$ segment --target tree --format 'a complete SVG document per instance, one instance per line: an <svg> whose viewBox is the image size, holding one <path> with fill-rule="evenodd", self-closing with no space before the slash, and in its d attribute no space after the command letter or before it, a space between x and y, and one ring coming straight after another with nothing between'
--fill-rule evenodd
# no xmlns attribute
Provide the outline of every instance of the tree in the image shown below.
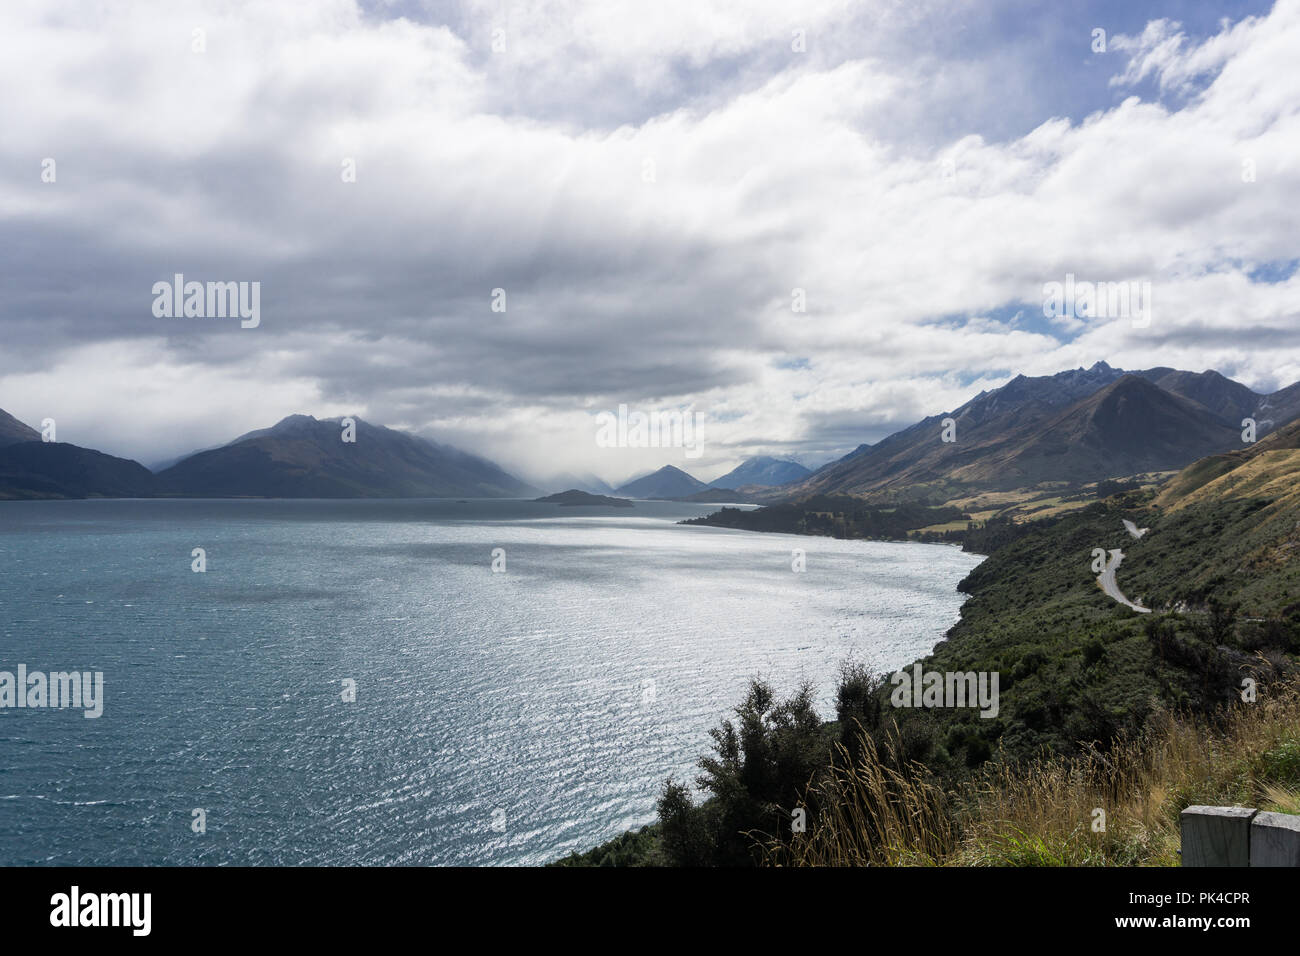
<svg viewBox="0 0 1300 956"><path fill-rule="evenodd" d="M885 675L876 673L865 665L857 663L846 663L841 668L836 700L836 709L840 732L839 741L855 762L860 754L863 732L870 734L878 729L882 720L884 691L889 681Z"/></svg>
<svg viewBox="0 0 1300 956"><path fill-rule="evenodd" d="M676 783L670 777L665 783L657 805L662 847L669 864L676 866L705 866L713 862L705 822L699 808L695 805L690 790L684 785Z"/></svg>

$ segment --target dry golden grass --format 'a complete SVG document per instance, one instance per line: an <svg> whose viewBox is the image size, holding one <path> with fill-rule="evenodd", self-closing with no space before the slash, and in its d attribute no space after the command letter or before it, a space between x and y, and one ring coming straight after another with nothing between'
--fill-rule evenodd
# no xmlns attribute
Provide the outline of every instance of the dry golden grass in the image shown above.
<svg viewBox="0 0 1300 956"><path fill-rule="evenodd" d="M852 866L857 865L925 865L950 853L955 845L955 831L944 792L926 781L921 766L901 764L892 745L882 756L870 737L862 736L862 757L854 763L841 745L828 779L810 788L806 802L819 809L808 833L797 835L788 845L773 840L764 844L765 860L772 865Z"/></svg>
<svg viewBox="0 0 1300 956"><path fill-rule="evenodd" d="M1173 512L1200 503L1229 499L1251 497L1283 499L1300 493L1293 476L1300 467L1300 448L1260 452L1228 472L1180 497L1167 496L1156 500Z"/></svg>
<svg viewBox="0 0 1300 956"><path fill-rule="evenodd" d="M807 804L822 809L809 819L808 832L795 835L788 843L768 842L763 849L770 865L1145 866L1178 865L1179 813L1188 805L1243 805L1294 813L1300 812L1300 680L1267 688L1257 703L1240 703L1217 719L1157 717L1140 739L1119 740L1105 753L1092 749L1072 759L1053 757L1018 766L991 762L976 781L954 793L945 793L926 781L924 767L900 764L891 747L882 754L865 737L862 757L851 767L843 750L829 778L809 790Z"/></svg>

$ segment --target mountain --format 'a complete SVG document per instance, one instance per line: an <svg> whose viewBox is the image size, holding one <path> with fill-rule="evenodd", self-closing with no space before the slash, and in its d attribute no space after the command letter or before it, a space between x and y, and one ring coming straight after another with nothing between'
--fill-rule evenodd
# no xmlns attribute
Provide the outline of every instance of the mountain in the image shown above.
<svg viewBox="0 0 1300 956"><path fill-rule="evenodd" d="M627 483L615 490L615 495L644 499L664 499L687 496L705 489L707 485L674 466L668 465L650 474Z"/></svg>
<svg viewBox="0 0 1300 956"><path fill-rule="evenodd" d="M1217 415L1224 423L1239 430L1242 418L1252 415L1263 398L1245 386L1230 379L1213 370L1197 373L1164 368L1157 368L1135 373L1165 390L1195 402Z"/></svg>
<svg viewBox="0 0 1300 956"><path fill-rule="evenodd" d="M844 493L882 499L947 497L972 491L1009 490L1044 482L1081 482L1151 471L1175 470L1202 456L1240 446L1241 419L1255 416L1262 433L1300 414L1300 389L1296 386L1263 396L1213 371L1189 373L1163 367L1130 374L1100 362L1091 367L1038 377L1017 376L1001 388L983 392L952 412L931 417L827 465L792 489L795 498L818 493ZM956 442L943 442L944 419L953 419Z"/></svg>
<svg viewBox="0 0 1300 956"><path fill-rule="evenodd" d="M343 442L342 419L319 420L307 415L291 415L270 428L250 432L221 447L195 454L157 474L161 494L195 497L528 497L538 490L512 476L490 461L407 433L370 424L355 418L355 442Z"/></svg>
<svg viewBox="0 0 1300 956"><path fill-rule="evenodd" d="M1274 503L1287 503L1300 513L1300 420L1289 424L1245 448L1205 458L1182 470L1162 487L1154 502L1155 506L1170 513L1193 506L1246 498L1265 498ZM1299 520L1290 529L1300 528Z"/></svg>
<svg viewBox="0 0 1300 956"><path fill-rule="evenodd" d="M1265 431L1280 427L1300 416L1300 381L1264 397L1252 415L1259 423L1261 437Z"/></svg>
<svg viewBox="0 0 1300 956"><path fill-rule="evenodd" d="M157 474L199 453L216 449L232 443L232 442L225 443L198 448L182 454L151 462L147 466L153 473Z"/></svg>
<svg viewBox="0 0 1300 956"><path fill-rule="evenodd" d="M794 461L767 456L756 456L748 459L736 468L710 483L710 487L735 489L750 485L769 487L782 485L803 479L812 474L811 470Z"/></svg>
<svg viewBox="0 0 1300 956"><path fill-rule="evenodd" d="M0 499L115 497L151 497L155 492L154 476L139 463L66 443L47 443L38 440L0 446Z"/></svg>
<svg viewBox="0 0 1300 956"><path fill-rule="evenodd" d="M0 409L0 447L22 442L41 441L41 434L4 411Z"/></svg>
<svg viewBox="0 0 1300 956"><path fill-rule="evenodd" d="M951 470L950 475L958 481L1021 487L1047 481L1066 481L1077 484L1106 478L1179 469L1194 460L1241 443L1239 429L1227 425L1200 406L1135 375L1127 375L1043 423L1022 439L1014 438L988 450L978 462Z"/></svg>
<svg viewBox="0 0 1300 956"><path fill-rule="evenodd" d="M154 494L154 476L139 463L66 443L43 442L39 432L0 409L0 499L115 497L148 497Z"/></svg>

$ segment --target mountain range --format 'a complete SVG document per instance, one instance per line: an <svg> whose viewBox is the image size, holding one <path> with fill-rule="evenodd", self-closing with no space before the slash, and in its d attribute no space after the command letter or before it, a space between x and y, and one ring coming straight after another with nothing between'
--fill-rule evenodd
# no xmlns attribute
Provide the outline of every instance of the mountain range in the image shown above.
<svg viewBox="0 0 1300 956"><path fill-rule="evenodd" d="M799 481L811 475L811 470L793 460L768 456L758 456L746 460L738 467L709 483L710 487L719 488L739 489L750 486L775 487Z"/></svg>
<svg viewBox="0 0 1300 956"><path fill-rule="evenodd" d="M217 449L199 452L157 474L158 493L172 496L219 497L523 497L538 491L489 461L445 445L355 418L355 441L344 441L343 419L318 420L308 415L291 415L270 428L252 431Z"/></svg>
<svg viewBox="0 0 1300 956"><path fill-rule="evenodd" d="M702 482L676 466L667 466L628 482L613 490L614 494L647 499L677 499L705 502L747 500L768 489L798 481L812 474L809 469L792 460L767 456L756 456L745 460L742 464L712 482ZM570 487L589 489L573 483ZM727 492L722 496L715 494L718 490Z"/></svg>
<svg viewBox="0 0 1300 956"><path fill-rule="evenodd" d="M975 493L1077 486L1106 479L1175 471L1201 458L1242 448L1244 420L1252 419L1260 438L1300 416L1300 383L1263 395L1212 370L1196 373L1164 367L1128 372L1102 363L1040 377L1017 376L1002 387L982 392L951 412L936 414L811 472L795 461L767 456L754 457L709 484L670 464L613 489L595 475L562 475L544 482L547 490L577 490L633 498L713 500L721 488L729 500L796 501L815 495L850 495L874 502L948 500ZM418 436L354 419L356 442L343 441L343 420L294 415L220 446L199 451L154 472L135 462L73 445L43 442L37 431L0 410L0 497L532 497L540 490L488 460Z"/></svg>
<svg viewBox="0 0 1300 956"><path fill-rule="evenodd" d="M614 493L619 496L644 499L668 499L688 496L696 492L705 490L709 486L676 467L667 465L652 473L629 482L617 488Z"/></svg>
<svg viewBox="0 0 1300 956"><path fill-rule="evenodd" d="M1093 366L1040 377L1018 376L1000 388L983 392L951 412L933 415L870 446L864 445L799 482L776 489L782 496L796 498L829 493L850 494L871 499L948 498L968 492L1018 489L1048 482L1081 483L1136 474L1176 470L1201 457L1242 446L1243 419L1255 418L1259 437L1300 415L1300 383L1270 394L1260 394L1213 371L1193 373L1163 367L1129 373L1100 362Z"/></svg>
<svg viewBox="0 0 1300 956"><path fill-rule="evenodd" d="M269 428L249 432L220 447L198 452L154 474L139 463L69 444L42 442L38 433L0 411L0 498L142 497L527 497L538 491L486 459L414 435L353 419L355 441L345 441L342 419L319 420L307 415L291 415Z"/></svg>

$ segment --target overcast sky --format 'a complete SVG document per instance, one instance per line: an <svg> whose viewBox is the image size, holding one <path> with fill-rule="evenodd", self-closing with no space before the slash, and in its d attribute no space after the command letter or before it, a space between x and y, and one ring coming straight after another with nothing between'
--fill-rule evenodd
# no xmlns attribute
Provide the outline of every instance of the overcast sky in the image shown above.
<svg viewBox="0 0 1300 956"><path fill-rule="evenodd" d="M354 414L483 453L527 476L591 470L613 481L670 462L709 480L753 453L787 454L817 465L1008 380L1104 361L1119 367L1215 368L1263 392L1300 380L1300 69L1300 0L1277 2L779 2L290 2L97 4L7 0L0 8L0 407L32 424L54 417L59 438L150 463L270 424L289 413ZM597 447L597 412L691 408L702 416L703 455ZM261 321L155 317L153 285L178 273L188 280L261 282ZM1152 283L1152 320L1044 318L1044 285L1073 273L1079 280ZM493 289L505 289L505 312L492 311ZM794 289L805 290L806 312L792 309Z"/></svg>

